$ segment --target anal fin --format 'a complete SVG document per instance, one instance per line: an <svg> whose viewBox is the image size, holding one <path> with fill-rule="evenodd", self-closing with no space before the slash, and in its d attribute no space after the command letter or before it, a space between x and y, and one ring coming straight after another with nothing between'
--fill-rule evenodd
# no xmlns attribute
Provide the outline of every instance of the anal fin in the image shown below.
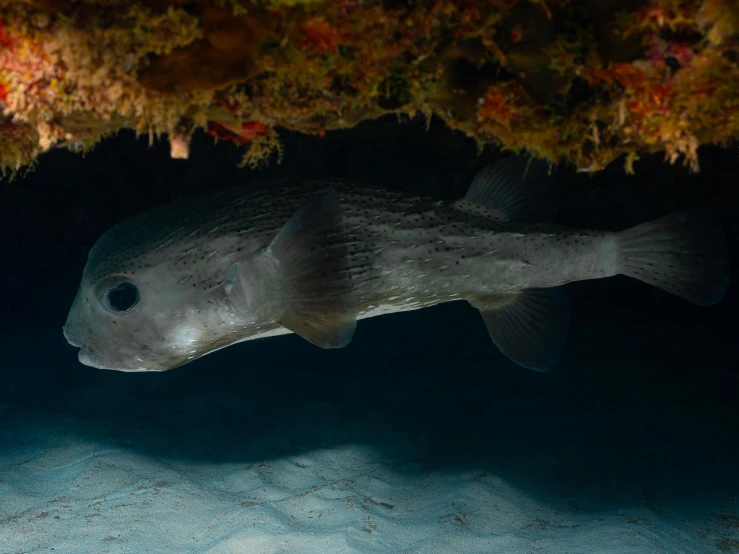
<svg viewBox="0 0 739 554"><path fill-rule="evenodd" d="M350 280L346 272L346 251L340 230L341 219L339 197L335 190L330 189L316 195L304 206L295 213L279 232L268 249L279 263L279 276L285 296L285 312L276 320L279 324L321 348L340 348L346 346L352 338L356 325L357 310Z"/></svg>
<svg viewBox="0 0 739 554"><path fill-rule="evenodd" d="M559 360L565 348L570 326L570 305L566 294L560 286L555 288L527 289L520 293L484 296L471 302L481 313L490 336L501 351L513 361L531 370L543 372L552 368Z"/></svg>

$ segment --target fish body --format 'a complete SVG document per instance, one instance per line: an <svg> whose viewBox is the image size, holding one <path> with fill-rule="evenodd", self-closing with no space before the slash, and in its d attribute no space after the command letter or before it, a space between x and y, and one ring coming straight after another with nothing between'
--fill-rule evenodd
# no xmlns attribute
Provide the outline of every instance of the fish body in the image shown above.
<svg viewBox="0 0 739 554"><path fill-rule="evenodd" d="M237 342L294 332L323 348L338 348L349 343L358 319L417 309L453 300L466 300L479 309L495 343L515 362L540 372L553 366L563 352L569 325L569 306L560 284L627 273L700 304L711 304L723 297L728 281L726 246L713 216L704 210L673 216L620 233L570 229L544 222L551 216L551 185L545 165L513 156L479 172L464 199L452 203L338 182L314 181L298 183L284 180L253 187L243 187L150 210L122 222L104 233L92 249L64 329L68 342L80 348L79 361L95 367L128 371L167 370Z"/></svg>

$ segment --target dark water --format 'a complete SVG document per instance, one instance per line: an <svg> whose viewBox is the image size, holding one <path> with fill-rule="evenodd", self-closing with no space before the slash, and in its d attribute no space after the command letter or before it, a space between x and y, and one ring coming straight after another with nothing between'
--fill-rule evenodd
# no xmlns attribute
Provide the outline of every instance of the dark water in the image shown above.
<svg viewBox="0 0 739 554"><path fill-rule="evenodd" d="M43 156L37 169L21 179L0 183L0 282L4 300L0 304L0 429L0 457L16 452L34 436L36 422L52 420L82 440L123 443L141 456L209 463L250 463L350 443L367 445L389 456L400 455L416 473L480 466L527 491L530 497L586 513L637 507L658 512L666 506L704 514L712 528L691 532L697 542L684 552L739 552L739 445L739 344L737 340L739 297L734 279L724 302L708 309L695 306L638 282L622 277L567 285L573 304L573 327L563 362L547 375L528 372L505 359L489 340L478 313L464 303L361 321L352 344L340 351L322 351L291 335L232 347L165 374L123 374L82 367L60 333L90 246L107 227L141 209L185 196L275 177L313 178L337 177L450 199L461 197L475 172L498 157L495 151L477 154L473 143L434 124L427 133L422 123L386 119L318 138L284 134L284 163L257 171L236 168L240 155L236 147L196 136L189 161L170 160L166 143L150 147L127 132L105 142L84 158L59 150ZM654 156L636 164L637 176L626 177L618 166L591 177L563 168L560 224L616 230L684 208L708 205L721 216L730 243L733 275L739 275L739 155L734 148L701 150L701 174L693 175ZM0 525L13 519L13 509L6 506ZM561 551L618 552L594 547Z"/></svg>

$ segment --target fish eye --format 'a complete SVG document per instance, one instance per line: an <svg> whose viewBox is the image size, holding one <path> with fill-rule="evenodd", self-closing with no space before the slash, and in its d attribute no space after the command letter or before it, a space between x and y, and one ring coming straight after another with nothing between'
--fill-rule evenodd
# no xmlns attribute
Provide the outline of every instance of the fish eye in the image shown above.
<svg viewBox="0 0 739 554"><path fill-rule="evenodd" d="M136 306L139 301L140 297L138 288L131 282L125 281L114 287L109 288L104 291L101 296L100 301L104 308L109 312L115 314L125 314L129 312Z"/></svg>

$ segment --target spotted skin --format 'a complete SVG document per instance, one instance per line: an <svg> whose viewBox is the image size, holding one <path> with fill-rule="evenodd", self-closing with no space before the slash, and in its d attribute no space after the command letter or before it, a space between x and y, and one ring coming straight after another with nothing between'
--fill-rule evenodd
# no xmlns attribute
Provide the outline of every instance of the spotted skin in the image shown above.
<svg viewBox="0 0 739 554"><path fill-rule="evenodd" d="M330 188L340 197L340 234L317 248L342 248L344 262L339 270L349 279L358 319L417 309L452 300L467 300L476 305L492 295L514 294L530 288L553 287L579 280L607 277L618 273L618 234L593 230L572 230L549 224L527 224L505 221L498 211L463 200L446 204L436 200L338 182L319 181L299 182L284 180L253 187L242 187L157 208L125 220L104 233L91 250L76 299L71 308L64 330L69 343L80 347L79 361L95 367L128 371L165 371L234 343L290 332L277 322L280 290L266 284L249 311L235 301L228 271L238 263L257 272L260 256L287 221L316 195ZM122 282L132 282L140 292L140 302L126 315L108 313L100 303L101 294Z"/></svg>

